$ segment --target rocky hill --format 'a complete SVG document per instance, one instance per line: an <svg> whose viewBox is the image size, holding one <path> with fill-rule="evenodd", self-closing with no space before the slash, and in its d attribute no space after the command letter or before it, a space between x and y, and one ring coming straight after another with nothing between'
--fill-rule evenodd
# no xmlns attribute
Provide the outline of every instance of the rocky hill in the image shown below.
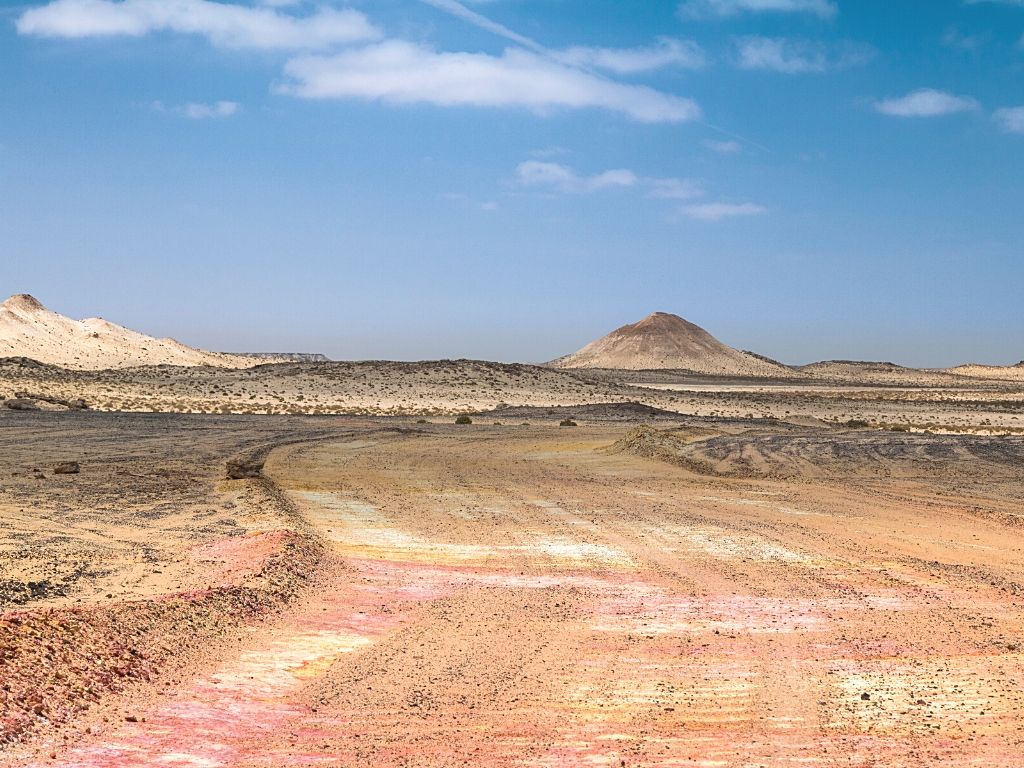
<svg viewBox="0 0 1024 768"><path fill-rule="evenodd" d="M579 368L592 368L634 370L649 370L660 369L685 370L705 375L760 377L793 377L795 372L785 365L764 357L735 349L721 342L702 328L674 314L656 312L636 323L624 326L572 353L549 363L551 367L572 369Z"/></svg>

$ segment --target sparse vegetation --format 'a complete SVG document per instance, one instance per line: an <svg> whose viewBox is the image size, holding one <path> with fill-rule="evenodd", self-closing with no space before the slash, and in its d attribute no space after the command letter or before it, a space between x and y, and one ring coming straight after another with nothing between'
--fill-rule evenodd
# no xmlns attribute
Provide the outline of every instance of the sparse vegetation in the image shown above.
<svg viewBox="0 0 1024 768"><path fill-rule="evenodd" d="M458 416L455 420L455 424L460 425L469 425L473 423L471 418L467 415L462 414Z"/></svg>

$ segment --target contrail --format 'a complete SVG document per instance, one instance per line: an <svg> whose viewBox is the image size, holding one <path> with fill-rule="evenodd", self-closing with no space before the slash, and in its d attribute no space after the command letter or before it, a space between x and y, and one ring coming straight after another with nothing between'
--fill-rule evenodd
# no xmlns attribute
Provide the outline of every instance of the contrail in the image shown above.
<svg viewBox="0 0 1024 768"><path fill-rule="evenodd" d="M420 0L425 3L466 21L480 28L507 39L536 52L547 56L551 53L543 45L508 28L468 8L456 0Z"/></svg>

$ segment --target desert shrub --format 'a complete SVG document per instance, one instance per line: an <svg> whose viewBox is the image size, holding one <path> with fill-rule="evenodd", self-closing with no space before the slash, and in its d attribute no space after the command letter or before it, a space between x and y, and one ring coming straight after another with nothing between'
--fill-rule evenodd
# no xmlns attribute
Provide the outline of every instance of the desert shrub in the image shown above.
<svg viewBox="0 0 1024 768"><path fill-rule="evenodd" d="M467 425L472 424L472 419L467 415L460 415L455 419L455 424L460 425Z"/></svg>
<svg viewBox="0 0 1024 768"><path fill-rule="evenodd" d="M565 419L560 422L560 427L575 427L579 425L571 419Z"/></svg>

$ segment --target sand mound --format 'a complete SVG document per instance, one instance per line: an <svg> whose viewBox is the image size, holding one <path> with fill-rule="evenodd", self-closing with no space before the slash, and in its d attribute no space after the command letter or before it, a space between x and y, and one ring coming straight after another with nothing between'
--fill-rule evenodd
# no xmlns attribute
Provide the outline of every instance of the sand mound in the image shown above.
<svg viewBox="0 0 1024 768"><path fill-rule="evenodd" d="M673 314L657 312L635 324L624 326L571 354L551 362L551 366L561 368L597 368L630 370L679 369L707 375L770 377L784 376L791 377L794 372L789 368L775 361L729 347L716 339L703 329Z"/></svg>
<svg viewBox="0 0 1024 768"><path fill-rule="evenodd" d="M46 309L38 300L26 294L18 294L0 304L0 357L23 357L66 368L85 370L96 370L150 365L207 366L234 368L250 367L261 362L250 358L205 351L187 346L173 339L157 339L98 318L77 321Z"/></svg>

